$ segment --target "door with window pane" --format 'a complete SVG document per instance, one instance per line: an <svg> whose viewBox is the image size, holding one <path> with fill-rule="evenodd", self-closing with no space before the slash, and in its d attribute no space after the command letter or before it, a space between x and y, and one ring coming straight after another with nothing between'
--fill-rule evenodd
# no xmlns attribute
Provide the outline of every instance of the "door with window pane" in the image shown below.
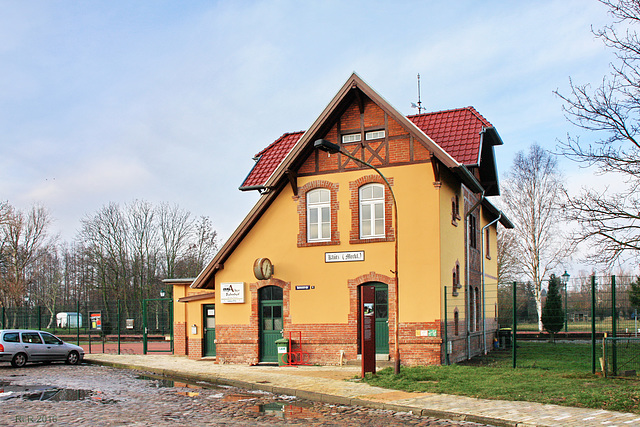
<svg viewBox="0 0 640 427"><path fill-rule="evenodd" d="M211 304L203 305L204 335L204 356L209 357L216 356L215 331L215 305Z"/></svg>
<svg viewBox="0 0 640 427"><path fill-rule="evenodd" d="M282 311L283 313L283 294L282 289L276 286L269 286L259 289L259 300L260 344L260 361L278 363L278 357L276 340L282 338L283 322Z"/></svg>
<svg viewBox="0 0 640 427"><path fill-rule="evenodd" d="M375 332L376 354L389 354L389 337L388 314L388 285L381 283L375 283Z"/></svg>

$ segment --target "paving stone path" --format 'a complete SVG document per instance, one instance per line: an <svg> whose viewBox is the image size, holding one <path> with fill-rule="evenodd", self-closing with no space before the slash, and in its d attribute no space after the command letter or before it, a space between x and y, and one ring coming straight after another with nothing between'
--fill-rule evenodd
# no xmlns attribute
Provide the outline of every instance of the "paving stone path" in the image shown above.
<svg viewBox="0 0 640 427"><path fill-rule="evenodd" d="M68 366L63 364L29 365L22 370L0 365L0 425L103 426L156 426L173 425L206 426L210 425L235 426L291 425L302 426L481 426L471 422L443 420L387 410L372 409L356 406L321 403L275 393L227 386L216 386L202 382L193 384L170 380L152 374L95 365Z"/></svg>

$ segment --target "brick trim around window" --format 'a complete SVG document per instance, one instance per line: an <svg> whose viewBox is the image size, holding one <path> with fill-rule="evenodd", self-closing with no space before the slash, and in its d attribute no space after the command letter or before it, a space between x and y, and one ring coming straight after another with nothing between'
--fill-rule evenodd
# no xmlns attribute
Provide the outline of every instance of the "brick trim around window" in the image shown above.
<svg viewBox="0 0 640 427"><path fill-rule="evenodd" d="M299 188L298 195L292 198L298 201L297 207L299 219L299 233L297 237L297 247L309 247L335 245L340 245L340 236L338 230L338 217L337 213L339 208L339 204L337 200L337 193L340 185L324 180L316 180L306 184ZM307 196L308 192L320 188L328 189L330 191L331 221L331 239L327 241L308 242L307 235Z"/></svg>
<svg viewBox="0 0 640 427"><path fill-rule="evenodd" d="M384 180L379 175L367 175L349 183L349 186L351 195L349 205L351 212L350 244L372 243L379 242L390 242L395 240L395 231L393 227L393 200L390 192ZM360 236L360 209L359 190L362 186L371 183L378 183L383 185L385 192L385 237L379 238L362 239ZM390 185L394 185L393 178L387 178Z"/></svg>

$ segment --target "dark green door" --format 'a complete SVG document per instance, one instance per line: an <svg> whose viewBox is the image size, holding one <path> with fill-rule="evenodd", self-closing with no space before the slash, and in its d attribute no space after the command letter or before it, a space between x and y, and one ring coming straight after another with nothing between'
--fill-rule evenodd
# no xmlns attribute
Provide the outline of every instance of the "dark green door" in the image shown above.
<svg viewBox="0 0 640 427"><path fill-rule="evenodd" d="M282 302L283 294L281 288L274 286L269 286L259 289L260 313L260 361L278 363L278 358L277 347L275 341L282 338L283 323L282 314L283 300Z"/></svg>
<svg viewBox="0 0 640 427"><path fill-rule="evenodd" d="M215 333L215 305L211 304L203 305L203 314L204 336L204 356L207 357L216 356Z"/></svg>
<svg viewBox="0 0 640 427"><path fill-rule="evenodd" d="M389 354L389 337L388 314L388 288L386 284L380 283L375 283L375 332L376 354Z"/></svg>

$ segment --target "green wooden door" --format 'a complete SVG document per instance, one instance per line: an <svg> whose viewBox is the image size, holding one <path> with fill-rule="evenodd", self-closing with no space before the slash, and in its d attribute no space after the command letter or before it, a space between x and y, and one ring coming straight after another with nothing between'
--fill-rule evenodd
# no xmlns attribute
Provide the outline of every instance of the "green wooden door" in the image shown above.
<svg viewBox="0 0 640 427"><path fill-rule="evenodd" d="M283 301L282 300L282 289L275 286L267 286L259 290L260 312L260 361L278 363L278 357L277 347L275 341L282 338L283 321L282 316Z"/></svg>
<svg viewBox="0 0 640 427"><path fill-rule="evenodd" d="M386 284L380 283L375 283L375 332L376 354L389 354L389 337L388 314L388 288Z"/></svg>
<svg viewBox="0 0 640 427"><path fill-rule="evenodd" d="M204 336L204 356L209 357L216 356L215 331L215 304L207 304L203 306L203 314Z"/></svg>

